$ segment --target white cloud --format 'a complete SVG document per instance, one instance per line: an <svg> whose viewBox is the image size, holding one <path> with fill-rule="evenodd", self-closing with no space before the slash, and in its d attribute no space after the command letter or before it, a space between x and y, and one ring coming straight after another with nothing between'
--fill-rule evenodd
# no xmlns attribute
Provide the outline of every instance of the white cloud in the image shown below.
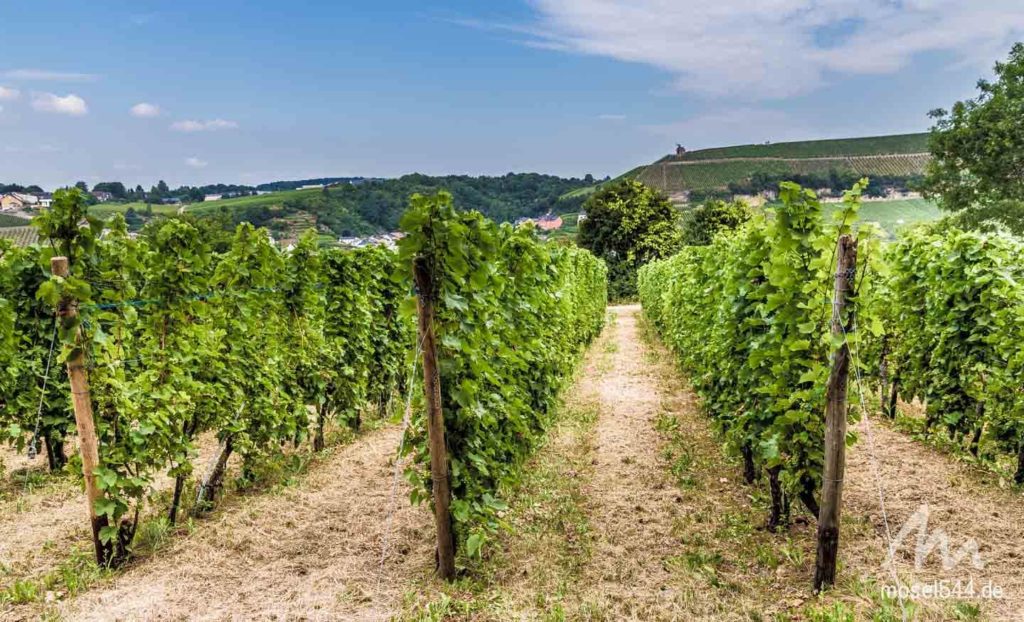
<svg viewBox="0 0 1024 622"><path fill-rule="evenodd" d="M20 91L16 89L0 86L0 101L17 99L20 95Z"/></svg>
<svg viewBox="0 0 1024 622"><path fill-rule="evenodd" d="M161 111L158 105L142 102L131 107L130 112L132 116L143 118L150 118L159 116Z"/></svg>
<svg viewBox="0 0 1024 622"><path fill-rule="evenodd" d="M986 66L1006 52L1013 41L1024 33L1024 4L1018 0L904 0L718 0L714 2L682 2L678 0L531 0L539 19L527 31L525 44L655 66L671 74L677 89L713 96L740 96L751 99L782 98L807 92L821 85L831 71L840 75L892 73L906 66L918 53L947 52L976 63L984 49ZM492 25L493 28L522 32L522 26Z"/></svg>
<svg viewBox="0 0 1024 622"><path fill-rule="evenodd" d="M235 129L239 126L237 122L221 119L215 119L206 121L188 120L178 121L173 123L169 128L173 130L183 132L190 132L213 131L229 129Z"/></svg>
<svg viewBox="0 0 1024 622"><path fill-rule="evenodd" d="M85 100L74 94L70 94L62 97L51 93L33 93L33 99L32 104L33 108L39 111L76 116L82 116L88 113L88 109Z"/></svg>
<svg viewBox="0 0 1024 622"><path fill-rule="evenodd" d="M48 81L79 82L88 82L97 80L98 76L94 74L70 72L64 72L35 69L16 69L7 71L2 74L5 78L17 80Z"/></svg>
<svg viewBox="0 0 1024 622"><path fill-rule="evenodd" d="M185 164L190 167L195 168L203 168L207 166L208 162L200 159L196 157L190 157L185 159Z"/></svg>
<svg viewBox="0 0 1024 622"><path fill-rule="evenodd" d="M614 121L621 121L627 119L626 115L622 114L606 114L597 115L599 120Z"/></svg>

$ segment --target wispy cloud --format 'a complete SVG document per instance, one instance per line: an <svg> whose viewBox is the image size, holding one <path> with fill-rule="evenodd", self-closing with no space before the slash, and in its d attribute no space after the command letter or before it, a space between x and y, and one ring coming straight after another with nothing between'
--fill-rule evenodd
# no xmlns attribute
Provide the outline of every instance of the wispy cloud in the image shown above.
<svg viewBox="0 0 1024 622"><path fill-rule="evenodd" d="M161 111L159 106L150 103L142 102L131 107L130 114L133 116L141 118L151 118L159 116Z"/></svg>
<svg viewBox="0 0 1024 622"><path fill-rule="evenodd" d="M217 119L203 121L193 120L188 120L178 121L171 124L170 129L181 132L195 132L225 130L238 128L238 123L233 121Z"/></svg>
<svg viewBox="0 0 1024 622"><path fill-rule="evenodd" d="M88 113L88 108L84 99L74 94L69 94L65 96L60 96L50 93L33 93L32 106L37 111L75 116L82 116Z"/></svg>
<svg viewBox="0 0 1024 622"><path fill-rule="evenodd" d="M613 121L620 121L624 120L628 117L623 114L610 114L607 113L598 115L598 120Z"/></svg>
<svg viewBox="0 0 1024 622"><path fill-rule="evenodd" d="M8 79L16 80L37 81L80 82L88 82L97 80L99 76L95 74L85 73L52 71L48 70L34 69L16 69L3 72L2 76Z"/></svg>
<svg viewBox="0 0 1024 622"><path fill-rule="evenodd" d="M185 164L192 168L203 168L207 166L208 162L201 159L197 157L190 157L185 159Z"/></svg>
<svg viewBox="0 0 1024 622"><path fill-rule="evenodd" d="M8 101L16 99L20 96L20 91L16 89L0 86L0 101Z"/></svg>
<svg viewBox="0 0 1024 622"><path fill-rule="evenodd" d="M527 45L609 58L657 67L671 75L675 88L715 97L739 96L750 99L783 98L808 92L822 85L829 74L853 75L893 73L907 66L917 54L943 51L974 62L980 60L978 49L985 50L985 64L990 63L995 49L1004 55L1010 44L1024 33L1024 4L1017 0L988 0L982 3L965 0L939 0L896 2L889 0L774 0L766 3L749 0L719 0L708 4L675 0L530 0L538 16L534 23L509 25L463 20L463 25L515 33Z"/></svg>

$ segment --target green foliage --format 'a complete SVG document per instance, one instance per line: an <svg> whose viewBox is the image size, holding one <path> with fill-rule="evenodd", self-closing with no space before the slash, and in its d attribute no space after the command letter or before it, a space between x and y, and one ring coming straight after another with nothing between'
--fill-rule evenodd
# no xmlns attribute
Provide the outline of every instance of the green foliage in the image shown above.
<svg viewBox="0 0 1024 622"><path fill-rule="evenodd" d="M1013 48L1007 61L995 65L996 81L982 80L978 82L979 95L975 98L955 103L951 111L937 110L931 114L937 121L931 131L930 146L933 157L927 171L925 187L929 195L939 198L940 207L953 212L967 211L963 224L974 225L983 220L992 219L1008 225L1018 233L1024 232L1024 178L1020 173L1020 162L1024 154L1024 44L1018 42Z"/></svg>
<svg viewBox="0 0 1024 622"><path fill-rule="evenodd" d="M189 210L197 214L208 215L223 214L231 228L242 221L284 232L293 227L295 218L308 215L318 229L330 231L339 236L364 235L386 230L396 230L410 194L435 192L443 188L451 192L461 209L480 211L488 217L500 221L512 221L519 217L532 217L551 211L558 213L577 211L584 200L584 194L561 198L568 193L592 185L584 180L566 179L548 175L511 173L500 177L445 176L437 177L415 174L387 180L367 180L357 184L345 183L322 190L304 190L230 199L203 204Z"/></svg>
<svg viewBox="0 0 1024 622"><path fill-rule="evenodd" d="M539 243L531 227L497 226L477 212L456 212L450 195L443 192L430 197L416 195L401 224L406 236L399 245L406 267L418 261L431 276L434 290L418 293L434 302L445 429L451 467L452 513L457 538L465 554L477 555L487 536L498 528L505 505L499 496L503 488L517 481L521 463L537 444L553 418L557 398L585 344L596 336L602 325L606 300L606 272L602 262L580 248ZM414 486L413 501L428 499L431 492L425 417L421 414L414 419L406 449L416 459L407 474Z"/></svg>
<svg viewBox="0 0 1024 622"><path fill-rule="evenodd" d="M839 213L835 226L824 226L821 205L813 193L794 184L781 185L782 204L772 214L757 214L734 231L724 230L707 246L691 246L669 259L651 263L640 270L639 289L646 316L654 323L689 374L707 409L734 447L749 455L756 464L779 474L786 491L811 505L820 483L823 457L823 414L830 356L836 347L829 330L837 235L848 232L858 210L862 183L846 194L846 209ZM855 306L861 326L874 326L859 304ZM871 279L859 279L859 296L869 295ZM861 262L866 262L872 246L861 240Z"/></svg>
<svg viewBox="0 0 1024 622"><path fill-rule="evenodd" d="M209 430L243 459L243 475L252 476L256 464L279 455L287 441L297 444L309 435L311 406L321 415L315 425L321 430L325 419L337 415L349 419L368 406L369 397L380 401L394 393L411 341L411 325L396 311L406 292L388 278L395 271L397 254L379 247L358 252L334 251L325 260L312 231L289 254L278 251L265 231L241 224L229 241L215 237L213 248L205 231L180 218L150 225L137 240L129 236L124 218L116 216L104 225L88 216L80 190L56 192L53 208L36 217L44 245L18 249L0 242L0 438L21 450L35 439L36 424L54 469L63 465L63 441L74 428L64 362L81 352L88 371L100 459L95 478L102 493L95 510L107 521L99 537L113 548L115 561L124 558L157 477L165 473L177 480L169 518L173 522L186 478L192 474L198 435ZM49 274L50 258L58 253L70 258L70 275L62 279ZM72 299L79 315L55 325L54 308ZM45 372L51 338L56 346L48 378ZM324 268L341 264L352 268L342 274ZM347 308L338 302L343 298L355 304Z"/></svg>
<svg viewBox="0 0 1024 622"><path fill-rule="evenodd" d="M577 238L579 245L606 261L609 274L609 296L613 301L637 296L636 275L639 268L650 261L672 255L680 247L680 233L678 227L678 213L666 197L655 190L636 181L624 180L618 183L604 186L588 198L584 206L586 217L580 224Z"/></svg>
<svg viewBox="0 0 1024 622"><path fill-rule="evenodd" d="M733 230L751 218L750 208L742 201L728 203L724 201L716 200L684 212L682 223L682 244L689 246L705 246L710 244L718 232L722 230Z"/></svg>
<svg viewBox="0 0 1024 622"><path fill-rule="evenodd" d="M977 440L985 426L1002 448L1014 454L1024 449L1024 403L1019 390L1024 364L1019 345L1024 337L1024 269L1019 262L1024 246L1018 238L1003 234L987 234L940 225L912 230L889 249L887 257L891 274L885 284L885 298L878 302L879 312L885 320L887 360L905 398L920 397L927 405L927 426L931 431L942 430L977 453ZM1017 475L1024 483L1024 469Z"/></svg>

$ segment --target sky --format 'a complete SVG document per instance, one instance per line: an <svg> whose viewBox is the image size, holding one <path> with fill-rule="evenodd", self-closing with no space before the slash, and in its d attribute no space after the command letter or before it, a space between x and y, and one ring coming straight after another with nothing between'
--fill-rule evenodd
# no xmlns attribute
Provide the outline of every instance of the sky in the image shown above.
<svg viewBox="0 0 1024 622"><path fill-rule="evenodd" d="M54 186L117 180L149 187L162 178L170 184L245 183L330 176L397 176L405 173L496 175L513 172L614 176L672 151L678 142L691 149L732 144L927 131L929 110L975 95L975 86L1024 34L1024 1L1010 0L500 0L488 1L198 0L152 1L10 0L0 4L0 182Z"/></svg>

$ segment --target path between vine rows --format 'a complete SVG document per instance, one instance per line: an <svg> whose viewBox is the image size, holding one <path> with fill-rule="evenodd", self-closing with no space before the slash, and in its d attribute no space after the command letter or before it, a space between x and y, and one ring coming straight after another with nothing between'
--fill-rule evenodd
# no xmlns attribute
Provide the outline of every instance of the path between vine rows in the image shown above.
<svg viewBox="0 0 1024 622"><path fill-rule="evenodd" d="M598 364L593 349L570 398L594 403L599 415L582 447L589 465L578 474L593 547L569 585L563 602L578 607L568 619L699 620L748 620L752 614L790 613L796 620L812 599L807 588L813 567L813 521L798 521L788 534L772 535L760 530L764 507L752 500L737 464L723 455L720 444L664 349L642 339L638 306L612 308L617 318L597 345L606 349L605 364ZM365 435L320 461L299 483L273 494L254 496L198 525L198 529L113 579L59 606L65 620L385 620L402 613L416 592L437 594L437 584L429 578L433 567L432 522L426 506L410 507L404 482L392 506L393 457L400 433L392 426ZM986 568L973 571L967 561L945 572L934 554L914 577L912 546L900 550L899 567L904 580L967 579L1001 585L1008 598L982 603L983 620L1024 620L1024 503L1019 492L1002 491L966 466L875 421L872 431L893 532L926 502L930 508L929 534L942 527L956 548L967 538L977 539ZM848 578L859 576L888 584L881 514L863 424L859 424L860 441L850 452L844 508L841 584L836 596L863 612L868 596L852 594ZM689 462L681 472L671 467L679 461L657 423L667 417L676 420ZM519 618L536 619L548 613L539 594L517 595ZM922 602L921 620L951 620L947 603ZM763 544L791 561L766 567L753 548ZM381 539L392 508L390 551L380 574ZM561 452L572 439L556 439L545 451ZM496 577L513 587L522 577ZM503 540L514 550L516 533Z"/></svg>

